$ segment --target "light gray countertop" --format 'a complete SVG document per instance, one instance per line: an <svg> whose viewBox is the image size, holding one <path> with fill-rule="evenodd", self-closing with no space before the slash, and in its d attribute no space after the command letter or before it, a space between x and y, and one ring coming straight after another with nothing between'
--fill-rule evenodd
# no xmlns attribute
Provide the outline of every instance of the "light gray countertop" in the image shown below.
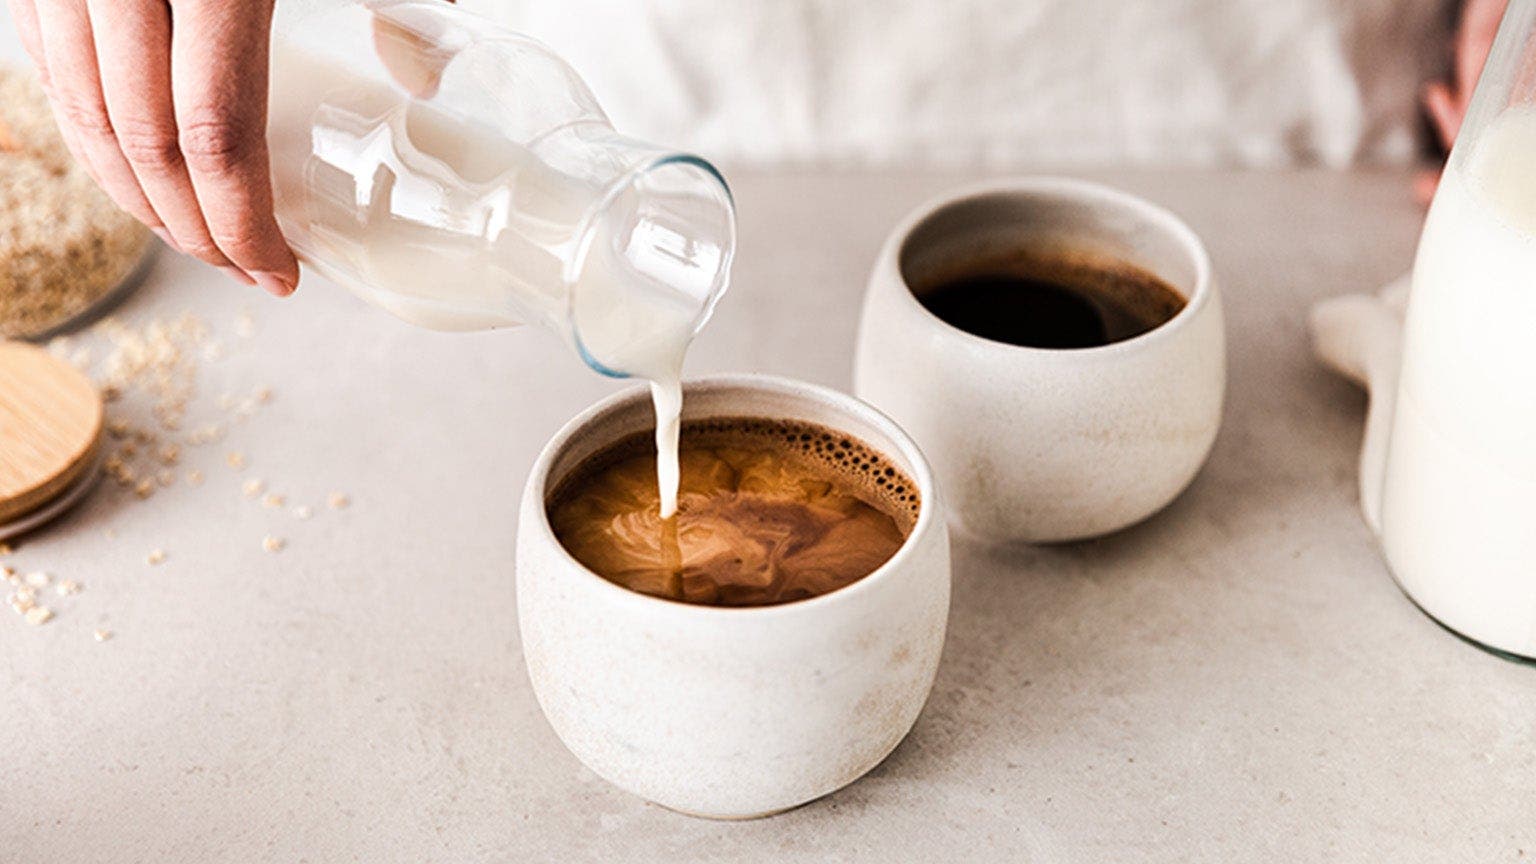
<svg viewBox="0 0 1536 864"><path fill-rule="evenodd" d="M1207 239L1226 297L1231 375L1225 424L1209 464L1186 495L1149 522L1104 540L1070 546L989 550L958 541L950 634L931 699L905 744L861 782L818 802L769 820L720 824L673 814L606 785L567 754L538 713L520 658L512 577L515 509L526 472L543 441L572 414L621 384L589 375L550 335L529 331L454 336L414 330L312 276L292 301L272 301L168 254L118 316L141 321L193 310L218 331L227 356L201 365L199 417L217 416L216 395L270 385L275 397L220 444L185 450L181 469L200 467L208 482L163 490L144 502L109 484L65 520L22 543L9 562L85 583L42 628L0 613L0 860L20 862L371 862L760 860L1297 861L1513 861L1536 857L1536 671L1482 653L1436 627L1394 588L1356 511L1355 466L1364 398L1311 360L1304 315L1315 298L1378 286L1408 267L1421 216L1402 173L1122 173L1093 175L1172 207ZM742 238L735 286L690 358L690 372L767 371L846 388L863 279L885 232L905 210L969 174L735 174ZM251 476L319 512L304 522L241 498L239 484ZM350 510L323 508L329 490L351 494ZM242 305L255 319L249 339L233 332ZM223 465L234 448L250 456L244 473ZM261 550L268 532L288 539L280 555ZM143 559L156 546L170 554L158 567Z"/></svg>

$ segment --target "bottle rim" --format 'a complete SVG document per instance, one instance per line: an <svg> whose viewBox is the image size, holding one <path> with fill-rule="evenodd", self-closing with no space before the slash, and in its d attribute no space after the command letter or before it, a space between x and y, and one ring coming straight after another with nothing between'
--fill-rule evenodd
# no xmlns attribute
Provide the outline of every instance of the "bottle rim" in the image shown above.
<svg viewBox="0 0 1536 864"><path fill-rule="evenodd" d="M690 338L696 337L708 321L729 287L729 275L733 263L736 241L735 204L733 192L723 174L710 161L690 153L669 151L655 154L618 175L606 187L601 198L585 214L578 229L575 254L566 262L563 277L569 287L566 314L568 327L578 354L589 367L604 376L622 379L632 377L631 373L615 369L598 360L583 343L575 312L578 279L584 268L596 237L598 225L625 191L638 185L643 178L661 169L680 166L699 170L718 185L724 200L727 232L721 261L712 284L700 304L690 328Z"/></svg>

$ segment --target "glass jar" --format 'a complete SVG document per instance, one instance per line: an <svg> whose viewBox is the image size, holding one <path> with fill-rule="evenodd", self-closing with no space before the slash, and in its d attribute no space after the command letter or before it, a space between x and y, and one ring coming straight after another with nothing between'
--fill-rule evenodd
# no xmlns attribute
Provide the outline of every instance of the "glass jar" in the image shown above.
<svg viewBox="0 0 1536 864"><path fill-rule="evenodd" d="M734 205L721 173L699 157L617 134L576 72L544 46L440 0L286 0L275 5L268 131L279 222L297 255L315 270L405 320L436 329L475 330L530 323L556 330L592 368L610 375L646 375L653 343L676 344L678 331L698 332L726 287L735 243Z"/></svg>

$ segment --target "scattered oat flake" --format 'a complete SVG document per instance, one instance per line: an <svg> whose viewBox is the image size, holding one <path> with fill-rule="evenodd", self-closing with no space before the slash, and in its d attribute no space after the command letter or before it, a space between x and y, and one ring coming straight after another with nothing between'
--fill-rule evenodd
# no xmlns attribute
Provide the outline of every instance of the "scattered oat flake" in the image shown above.
<svg viewBox="0 0 1536 864"><path fill-rule="evenodd" d="M165 561L168 556L165 550L157 548L150 551L146 557L146 562L150 565L157 565Z"/></svg>
<svg viewBox="0 0 1536 864"><path fill-rule="evenodd" d="M351 502L349 496L343 493L337 492L331 492L327 499L327 505L334 510L340 510L349 507Z"/></svg>
<svg viewBox="0 0 1536 864"><path fill-rule="evenodd" d="M27 623L34 626L38 626L46 623L54 617L52 610L44 606L34 606L26 610L24 616Z"/></svg>
<svg viewBox="0 0 1536 864"><path fill-rule="evenodd" d="M152 495L154 490L154 486L153 481L146 479L139 482L135 487L134 491L137 496L142 499L146 499Z"/></svg>
<svg viewBox="0 0 1536 864"><path fill-rule="evenodd" d="M218 424L206 424L192 431L188 437L188 442L194 445L200 445L221 440L224 434L224 428Z"/></svg>
<svg viewBox="0 0 1536 864"><path fill-rule="evenodd" d="M226 457L226 463L232 468L238 470L243 468L246 463L246 457L241 451L230 451Z"/></svg>
<svg viewBox="0 0 1536 864"><path fill-rule="evenodd" d="M242 494L248 498L254 498L262 493L265 488L264 481L258 478L252 478L245 481L242 485Z"/></svg>
<svg viewBox="0 0 1536 864"><path fill-rule="evenodd" d="M29 573L24 577L26 584L32 588L39 588L46 587L52 580L51 574L43 571L35 571Z"/></svg>
<svg viewBox="0 0 1536 864"><path fill-rule="evenodd" d="M175 478L174 472L168 469L162 469L157 475L157 481L161 487L168 487L174 484Z"/></svg>
<svg viewBox="0 0 1536 864"><path fill-rule="evenodd" d="M168 444L160 448L157 455L163 464L169 466L175 466L179 460L180 452L178 445L173 444Z"/></svg>
<svg viewBox="0 0 1536 864"><path fill-rule="evenodd" d="M204 478L204 474L199 470L193 469L187 472L186 479L188 485L196 487L202 485Z"/></svg>
<svg viewBox="0 0 1536 864"><path fill-rule="evenodd" d="M269 508L280 508L284 506L286 502L286 496L279 494L268 494L262 498L262 505Z"/></svg>
<svg viewBox="0 0 1536 864"><path fill-rule="evenodd" d="M106 629L97 629L93 631L93 637L96 642L104 642L110 640L114 635L113 631Z"/></svg>
<svg viewBox="0 0 1536 864"><path fill-rule="evenodd" d="M263 549L269 553L275 553L279 552L285 548L286 542L283 538L271 535L268 535L263 538L262 545Z"/></svg>
<svg viewBox="0 0 1536 864"><path fill-rule="evenodd" d="M81 584L74 580L70 580L66 579L61 581L56 587L56 592L61 596L69 596L77 594L82 590Z"/></svg>
<svg viewBox="0 0 1536 864"><path fill-rule="evenodd" d="M0 555L7 555L12 553L13 549L8 543L0 542Z"/></svg>
<svg viewBox="0 0 1536 864"><path fill-rule="evenodd" d="M299 505L293 508L292 514L296 519L303 520L309 519L313 514L312 508L307 505Z"/></svg>
<svg viewBox="0 0 1536 864"><path fill-rule="evenodd" d="M10 607L18 614L24 614L35 606L35 600L30 594L24 595L19 591L12 594L8 600Z"/></svg>
<svg viewBox="0 0 1536 864"><path fill-rule="evenodd" d="M256 390L255 395L256 401L264 404L270 402L272 398L273 392L270 387L262 387Z"/></svg>

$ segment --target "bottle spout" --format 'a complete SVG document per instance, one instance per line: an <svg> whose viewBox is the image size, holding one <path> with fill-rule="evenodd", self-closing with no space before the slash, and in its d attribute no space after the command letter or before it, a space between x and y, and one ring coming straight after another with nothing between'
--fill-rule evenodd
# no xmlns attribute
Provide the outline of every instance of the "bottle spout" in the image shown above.
<svg viewBox="0 0 1536 864"><path fill-rule="evenodd" d="M622 148L633 166L617 175L588 214L577 238L578 251L569 261L565 276L569 289L569 329L581 358L595 371L613 377L676 375L687 345L707 321L727 288L736 239L734 203L726 181L714 166L697 156L660 151L616 137L610 146Z"/></svg>

